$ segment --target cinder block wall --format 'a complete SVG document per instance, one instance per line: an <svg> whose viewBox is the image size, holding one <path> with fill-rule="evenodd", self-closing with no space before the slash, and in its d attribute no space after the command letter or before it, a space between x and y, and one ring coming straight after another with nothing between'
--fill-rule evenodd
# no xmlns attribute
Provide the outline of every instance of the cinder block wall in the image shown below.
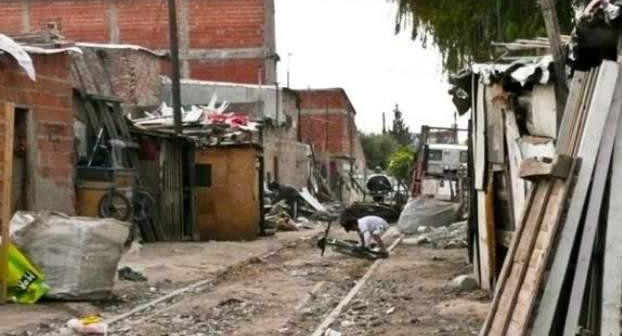
<svg viewBox="0 0 622 336"><path fill-rule="evenodd" d="M272 84L276 81L274 0L177 0L180 51L182 60L182 75L189 78L255 84ZM137 44L157 50L167 49L169 44L167 2L162 0L0 0L3 18L0 22L0 33L16 33L35 32L46 28L49 23L55 23L66 37L75 41L88 42Z"/></svg>
<svg viewBox="0 0 622 336"><path fill-rule="evenodd" d="M15 103L19 113L27 113L26 131L27 153L26 175L27 179L27 210L51 210L60 211L71 215L75 213L73 177L74 157L74 136L72 100L71 59L69 54L61 53L49 55L32 55L37 78L35 82L31 81L19 67L14 59L7 56L1 56L0 67L0 100Z"/></svg>

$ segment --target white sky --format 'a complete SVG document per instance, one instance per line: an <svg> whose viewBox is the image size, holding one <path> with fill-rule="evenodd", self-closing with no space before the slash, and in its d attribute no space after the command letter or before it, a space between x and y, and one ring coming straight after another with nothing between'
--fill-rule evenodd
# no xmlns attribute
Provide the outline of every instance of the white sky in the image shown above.
<svg viewBox="0 0 622 336"><path fill-rule="evenodd" d="M300 89L330 87L344 87L357 111L357 124L364 132L378 132L382 129L381 112L387 112L387 127L391 125L393 106L398 103L411 130L418 133L421 125L440 126L450 126L453 122L455 108L447 91L449 87L442 72L440 55L433 47L423 48L420 42L411 40L409 31L394 35L396 4L386 0L276 0L276 17L277 49L282 60L279 65L279 82L285 85L289 53L291 64L291 87Z"/></svg>

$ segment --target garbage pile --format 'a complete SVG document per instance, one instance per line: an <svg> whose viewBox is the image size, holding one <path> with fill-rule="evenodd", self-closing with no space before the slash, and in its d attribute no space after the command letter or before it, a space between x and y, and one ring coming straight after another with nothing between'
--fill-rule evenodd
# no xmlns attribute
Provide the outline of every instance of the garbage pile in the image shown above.
<svg viewBox="0 0 622 336"><path fill-rule="evenodd" d="M336 215L333 209L328 209L323 205L304 187L300 192L295 187L287 185L283 185L273 182L268 185L267 191L268 195L267 200L265 222L268 233L273 233L277 231L295 231L314 228L314 222L327 221L331 221L339 218L338 211Z"/></svg>
<svg viewBox="0 0 622 336"><path fill-rule="evenodd" d="M466 221L460 221L447 226L437 227L419 226L417 230L420 233L413 237L404 239L402 244L411 245L429 245L434 248L441 249L452 249L465 248L468 246L467 237L467 231L468 225Z"/></svg>

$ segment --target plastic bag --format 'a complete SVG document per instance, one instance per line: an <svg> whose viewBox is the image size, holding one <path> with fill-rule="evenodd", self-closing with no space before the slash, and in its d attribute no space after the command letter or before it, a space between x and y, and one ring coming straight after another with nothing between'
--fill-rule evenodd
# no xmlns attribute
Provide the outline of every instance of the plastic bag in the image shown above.
<svg viewBox="0 0 622 336"><path fill-rule="evenodd" d="M9 246L8 271L8 277L7 281L9 298L16 303L25 304L34 304L49 291L49 287L45 280L43 274L16 248L12 243Z"/></svg>

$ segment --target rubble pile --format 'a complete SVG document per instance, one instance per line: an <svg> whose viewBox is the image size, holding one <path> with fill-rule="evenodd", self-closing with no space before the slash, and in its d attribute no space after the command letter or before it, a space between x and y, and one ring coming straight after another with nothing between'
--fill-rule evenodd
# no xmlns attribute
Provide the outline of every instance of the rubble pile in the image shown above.
<svg viewBox="0 0 622 336"><path fill-rule="evenodd" d="M466 221L460 221L447 226L437 227L429 227L421 226L417 229L419 234L413 237L404 239L402 244L419 245L429 245L435 248L442 249L451 249L464 248L468 246L467 237L467 231L468 225Z"/></svg>

